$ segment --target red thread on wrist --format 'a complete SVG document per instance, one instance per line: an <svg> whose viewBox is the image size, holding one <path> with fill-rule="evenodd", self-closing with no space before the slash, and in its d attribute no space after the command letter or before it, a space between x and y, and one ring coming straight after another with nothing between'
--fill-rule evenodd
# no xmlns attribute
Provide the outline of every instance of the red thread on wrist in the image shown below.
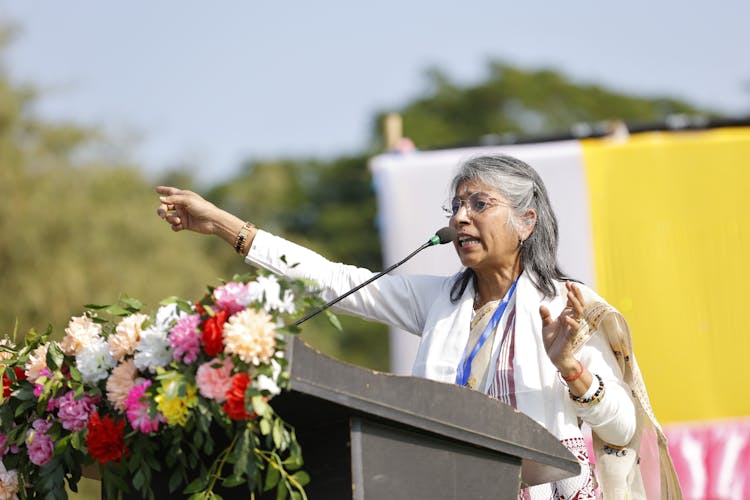
<svg viewBox="0 0 750 500"><path fill-rule="evenodd" d="M562 377L565 382L572 382L578 379L582 374L584 370L584 368L582 364L578 359L577 362L579 367L579 371L573 375L569 377L565 377L565 376Z"/></svg>

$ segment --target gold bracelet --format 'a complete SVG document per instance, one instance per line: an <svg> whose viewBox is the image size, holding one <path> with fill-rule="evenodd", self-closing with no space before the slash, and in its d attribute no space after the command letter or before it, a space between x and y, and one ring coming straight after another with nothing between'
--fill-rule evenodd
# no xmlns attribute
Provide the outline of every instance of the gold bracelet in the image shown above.
<svg viewBox="0 0 750 500"><path fill-rule="evenodd" d="M236 237L234 246L235 250L238 254L244 254L244 249L245 243L250 230L256 226L252 222L247 221L240 230Z"/></svg>

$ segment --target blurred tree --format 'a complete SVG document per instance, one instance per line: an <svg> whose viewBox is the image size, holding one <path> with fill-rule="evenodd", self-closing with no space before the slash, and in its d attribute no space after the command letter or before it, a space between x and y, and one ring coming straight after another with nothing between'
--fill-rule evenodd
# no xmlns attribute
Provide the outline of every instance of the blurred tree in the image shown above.
<svg viewBox="0 0 750 500"><path fill-rule="evenodd" d="M424 96L406 104L400 111L406 133L419 148L426 149L479 144L492 135L503 141L511 141L522 138L528 140L547 134L566 135L577 124L594 125L600 121L620 120L631 126L663 124L667 117L674 114L699 114L716 117L716 112L699 109L684 102L668 97L646 97L626 94L594 84L577 83L562 73L551 69L525 70L496 61L488 63L487 79L474 85L459 86L436 67L426 71L427 86ZM374 136L379 136L385 112L376 116Z"/></svg>
<svg viewBox="0 0 750 500"><path fill-rule="evenodd" d="M94 130L73 124L45 122L34 117L30 110L37 95L31 87L12 83L4 71L0 71L0 232L3 236L0 240L0 334L11 333L17 321L21 335L30 328L44 329L50 323L60 336L71 316L80 314L87 303L114 303L123 293L138 297L152 307L162 298L171 295L199 298L207 284L217 284L222 274L216 261L209 259L199 235L186 235L182 241L196 239L188 244L180 244L155 214L157 200L154 188L133 165L105 164L85 154L93 146L107 141Z"/></svg>

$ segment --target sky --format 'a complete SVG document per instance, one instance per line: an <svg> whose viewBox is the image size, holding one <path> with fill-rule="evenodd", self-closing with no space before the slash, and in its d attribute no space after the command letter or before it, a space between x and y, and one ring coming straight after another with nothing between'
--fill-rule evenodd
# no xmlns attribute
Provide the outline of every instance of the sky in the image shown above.
<svg viewBox="0 0 750 500"><path fill-rule="evenodd" d="M550 68L561 71L577 82L603 84L615 90L647 96L671 96L735 116L750 116L750 29L750 2L744 0L705 2L634 0L628 2L476 1L413 0L282 2L166 0L117 2L102 0L0 0L0 23L15 23L20 32L0 60L13 81L35 84L42 94L34 109L39 116L100 127L121 142L132 159L153 174L188 164L199 181L213 183L232 177L245 160L290 157L326 158L361 153L370 141L375 112L395 110L427 92L426 69L435 66L462 85L482 81L489 60L501 60L527 69Z"/></svg>

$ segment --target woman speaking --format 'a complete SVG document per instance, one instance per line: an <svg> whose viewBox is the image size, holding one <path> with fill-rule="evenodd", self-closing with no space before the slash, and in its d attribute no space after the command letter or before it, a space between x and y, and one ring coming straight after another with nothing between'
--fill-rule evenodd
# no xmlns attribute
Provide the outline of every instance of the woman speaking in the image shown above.
<svg viewBox="0 0 750 500"><path fill-rule="evenodd" d="M452 276L386 275L335 304L337 311L392 325L421 337L412 374L435 380L467 386L506 403L523 412L556 436L578 459L582 470L577 477L533 487L521 487L518 498L547 499L595 499L597 487L604 498L682 498L662 431L653 414L631 346L629 330L623 316L589 288L564 276L557 262L558 225L541 178L529 165L505 154L473 157L461 165L450 186L452 198L444 209L456 234L453 244L464 268ZM314 252L259 229L189 191L161 186L158 214L176 231L189 230L221 237L243 255L246 262L281 275L312 280L318 284L324 300L331 300L373 277L369 270L330 261ZM584 421L592 430L596 472L590 461L581 428ZM660 471L661 480L644 482L642 471Z"/></svg>

